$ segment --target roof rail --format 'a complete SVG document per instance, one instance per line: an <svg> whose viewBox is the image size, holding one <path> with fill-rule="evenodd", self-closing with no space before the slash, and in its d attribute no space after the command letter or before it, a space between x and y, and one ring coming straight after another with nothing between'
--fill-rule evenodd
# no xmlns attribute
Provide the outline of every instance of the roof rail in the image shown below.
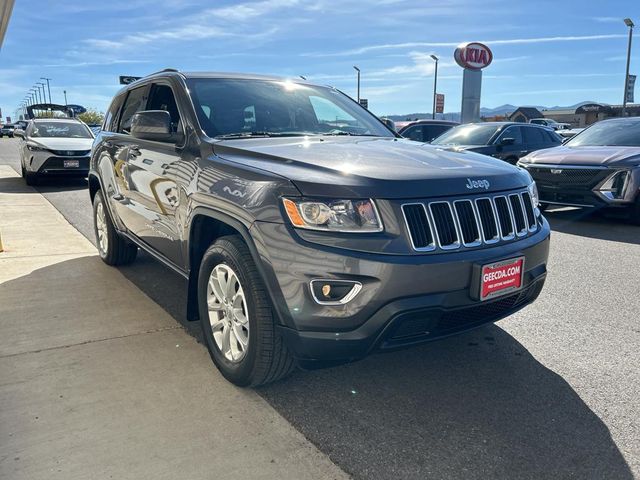
<svg viewBox="0 0 640 480"><path fill-rule="evenodd" d="M170 72L174 72L178 73L180 71L174 68L166 68L159 71L154 72L147 75L146 75L147 77L153 75L161 73Z"/></svg>

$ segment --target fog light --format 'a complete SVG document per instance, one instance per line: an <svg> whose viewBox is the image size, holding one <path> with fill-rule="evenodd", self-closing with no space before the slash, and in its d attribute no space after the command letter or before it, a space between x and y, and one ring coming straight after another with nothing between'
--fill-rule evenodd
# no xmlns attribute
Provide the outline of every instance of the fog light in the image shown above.
<svg viewBox="0 0 640 480"><path fill-rule="evenodd" d="M358 294L362 287L361 283L353 281L326 279L315 279L310 282L311 292L314 299L318 304L325 305L343 305L349 302Z"/></svg>
<svg viewBox="0 0 640 480"><path fill-rule="evenodd" d="M623 198L626 190L630 175L629 170L623 170L615 173L608 177L597 189L602 195L611 200Z"/></svg>

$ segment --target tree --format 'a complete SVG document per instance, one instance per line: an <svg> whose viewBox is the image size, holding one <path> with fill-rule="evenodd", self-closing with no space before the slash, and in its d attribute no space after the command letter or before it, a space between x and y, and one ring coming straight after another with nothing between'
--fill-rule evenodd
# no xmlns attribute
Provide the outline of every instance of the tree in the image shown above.
<svg viewBox="0 0 640 480"><path fill-rule="evenodd" d="M76 117L87 124L95 124L102 125L104 118L104 113L99 111L94 108L88 108L86 112L78 115Z"/></svg>

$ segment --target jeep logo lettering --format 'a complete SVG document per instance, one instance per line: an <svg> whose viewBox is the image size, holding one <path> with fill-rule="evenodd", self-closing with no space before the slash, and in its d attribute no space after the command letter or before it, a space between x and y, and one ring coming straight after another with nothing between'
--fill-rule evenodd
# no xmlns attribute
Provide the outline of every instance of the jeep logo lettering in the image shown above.
<svg viewBox="0 0 640 480"><path fill-rule="evenodd" d="M479 180L472 180L468 178L467 177L467 181L466 188L471 189L478 189L482 188L486 190L488 190L490 186L490 182L489 181L485 179Z"/></svg>

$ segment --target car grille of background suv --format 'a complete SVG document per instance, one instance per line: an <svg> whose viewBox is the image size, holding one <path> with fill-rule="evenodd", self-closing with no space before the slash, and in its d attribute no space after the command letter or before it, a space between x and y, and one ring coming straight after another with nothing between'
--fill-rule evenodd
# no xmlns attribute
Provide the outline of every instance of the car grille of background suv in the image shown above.
<svg viewBox="0 0 640 480"><path fill-rule="evenodd" d="M536 182L541 185L561 185L567 187L584 187L590 189L594 187L611 173L611 170L603 167L597 168L581 168L561 166L541 166L527 165L527 169L533 177Z"/></svg>
<svg viewBox="0 0 640 480"><path fill-rule="evenodd" d="M453 250L463 248L469 248L522 238L534 233L537 229L534 207L528 190L513 193L450 201L439 200L430 202L407 203L402 205L402 209L413 248L417 251Z"/></svg>

